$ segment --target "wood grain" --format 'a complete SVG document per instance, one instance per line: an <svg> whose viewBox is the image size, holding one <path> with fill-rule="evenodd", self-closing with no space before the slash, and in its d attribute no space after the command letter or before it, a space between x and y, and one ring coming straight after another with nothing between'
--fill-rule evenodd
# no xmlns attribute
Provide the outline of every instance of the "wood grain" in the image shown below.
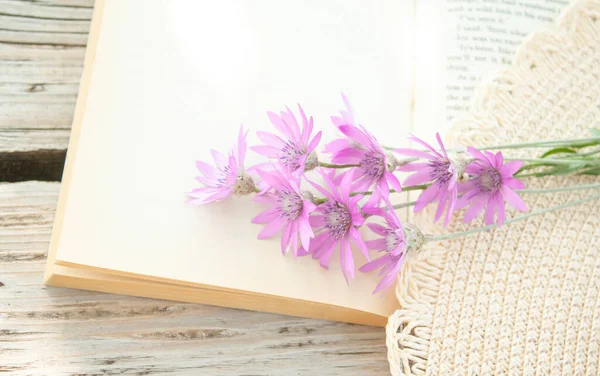
<svg viewBox="0 0 600 376"><path fill-rule="evenodd" d="M60 183L32 181L21 183L1 183L11 180L41 180L64 159L79 81L93 0L48 0L28 1L0 0L0 372L9 375L148 375L159 374L194 375L383 375L389 373L386 357L385 334L383 329L184 303L177 303L42 286L42 276ZM30 166L23 171L24 162Z"/></svg>

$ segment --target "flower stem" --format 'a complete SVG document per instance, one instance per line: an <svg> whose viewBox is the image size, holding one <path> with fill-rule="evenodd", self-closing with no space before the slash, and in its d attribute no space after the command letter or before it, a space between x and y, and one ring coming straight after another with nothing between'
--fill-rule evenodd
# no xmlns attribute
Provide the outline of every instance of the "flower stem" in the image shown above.
<svg viewBox="0 0 600 376"><path fill-rule="evenodd" d="M512 161L518 161L536 163L540 163L543 165L570 165L581 164L588 164L592 161L592 165L599 164L600 160L586 159L574 159L576 158L568 159L546 158L504 158L505 160Z"/></svg>
<svg viewBox="0 0 600 376"><path fill-rule="evenodd" d="M508 225L514 223L539 215L548 213L579 205L594 200L600 199L600 194L574 201L564 204L545 209L534 211L524 215L518 216L504 222L504 225ZM434 235L425 235L426 241L427 242L447 240L470 235L497 228L497 224L490 225L465 231L444 235L432 236Z"/></svg>
<svg viewBox="0 0 600 376"><path fill-rule="evenodd" d="M410 201L405 203L393 205L392 208L395 209L400 209L408 207L410 207L416 204L416 201Z"/></svg>
<svg viewBox="0 0 600 376"><path fill-rule="evenodd" d="M569 191L576 190L593 189L600 188L600 184L588 184L584 185L565 187L550 188L542 189L524 189L518 190L515 192L522 193L549 193Z"/></svg>
<svg viewBox="0 0 600 376"><path fill-rule="evenodd" d="M488 146L481 148L477 148L480 150L490 150L511 149L545 147L551 146L556 147L581 146L579 145L591 146L600 143L600 137L588 137L590 138L571 139L557 140L553 140L536 142L496 145ZM589 145L587 144L592 143Z"/></svg>
<svg viewBox="0 0 600 376"><path fill-rule="evenodd" d="M336 164L332 164L324 162L319 161L319 166L327 168L341 169L348 168L358 167L361 165L350 164L340 165Z"/></svg>
<svg viewBox="0 0 600 376"><path fill-rule="evenodd" d="M402 192L405 192L419 190L423 190L429 187L432 184L424 184L420 185L406 186L402 187ZM363 195L367 196L373 194L373 191L365 191L363 192L355 192L351 193L351 196L359 195ZM390 189L390 193L400 193L392 189Z"/></svg>
<svg viewBox="0 0 600 376"><path fill-rule="evenodd" d="M589 146L600 145L600 137L594 136L593 137L574 139L553 140L523 143L507 144L493 145L482 147L477 147L478 150L494 150L509 149L532 148L555 147L585 147ZM396 148L388 146L384 146L384 149L391 150L395 150ZM448 149L448 151L463 151L456 149Z"/></svg>

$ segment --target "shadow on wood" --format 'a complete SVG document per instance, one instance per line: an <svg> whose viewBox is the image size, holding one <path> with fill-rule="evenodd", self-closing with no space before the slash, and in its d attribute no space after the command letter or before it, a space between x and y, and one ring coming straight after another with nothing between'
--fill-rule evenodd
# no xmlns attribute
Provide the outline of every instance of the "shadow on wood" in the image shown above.
<svg viewBox="0 0 600 376"><path fill-rule="evenodd" d="M0 182L14 182L29 181L33 180L38 181L59 181L61 180L66 154L66 150L60 150L49 149L45 150L39 150L19 152L0 152Z"/></svg>

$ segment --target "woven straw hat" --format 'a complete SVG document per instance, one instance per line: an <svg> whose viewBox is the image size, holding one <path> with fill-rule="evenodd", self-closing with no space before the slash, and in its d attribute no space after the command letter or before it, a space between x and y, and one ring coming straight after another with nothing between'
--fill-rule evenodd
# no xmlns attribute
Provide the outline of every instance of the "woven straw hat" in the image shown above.
<svg viewBox="0 0 600 376"><path fill-rule="evenodd" d="M387 331L388 353L392 375L600 375L600 199L576 207L539 216L489 232L432 245L407 260L396 288L396 294L402 308L390 316ZM587 0L572 5L551 29L528 38L515 57L513 65L480 87L469 115L456 120L448 137L449 145L482 145L586 137L591 127L600 128L600 2ZM588 197L594 192L583 190L562 193L524 196L529 208L536 210ZM529 188L543 188L600 182L599 178L571 176L525 181ZM440 233L447 231L429 223L430 213L415 218L427 233ZM448 231L460 231L468 227L455 218ZM526 151L514 151L509 154L516 157L538 156Z"/></svg>

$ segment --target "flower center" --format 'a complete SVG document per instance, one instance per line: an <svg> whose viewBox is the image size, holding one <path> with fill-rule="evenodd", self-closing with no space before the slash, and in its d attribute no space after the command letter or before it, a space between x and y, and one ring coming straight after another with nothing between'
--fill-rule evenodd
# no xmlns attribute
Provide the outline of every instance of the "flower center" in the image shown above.
<svg viewBox="0 0 600 376"><path fill-rule="evenodd" d="M497 191L501 187L502 183L501 176L499 172L496 168L491 167L481 172L477 181L477 183L482 192L491 193Z"/></svg>
<svg viewBox="0 0 600 376"><path fill-rule="evenodd" d="M385 157L379 153L375 151L369 149L365 151L363 159L360 162L360 166L364 169L366 173L372 180L376 180L380 178L383 174L385 170L386 166Z"/></svg>
<svg viewBox="0 0 600 376"><path fill-rule="evenodd" d="M452 178L454 174L454 167L450 160L443 158L439 158L428 163L431 168L430 176L433 181L442 185L448 183Z"/></svg>
<svg viewBox="0 0 600 376"><path fill-rule="evenodd" d="M336 201L332 202L327 202L325 205L325 228L327 228L332 237L337 240L342 238L349 232L352 222L352 218L348 208L344 205Z"/></svg>
<svg viewBox="0 0 600 376"><path fill-rule="evenodd" d="M291 169L294 170L298 169L300 166L298 162L299 158L307 152L300 146L294 142L289 139L284 146L281 151L280 158L282 164Z"/></svg>
<svg viewBox="0 0 600 376"><path fill-rule="evenodd" d="M302 197L294 191L284 187L284 188L275 192L277 199L278 204L277 209L281 217L285 218L288 220L292 220L298 217L301 213L303 208L303 204Z"/></svg>

